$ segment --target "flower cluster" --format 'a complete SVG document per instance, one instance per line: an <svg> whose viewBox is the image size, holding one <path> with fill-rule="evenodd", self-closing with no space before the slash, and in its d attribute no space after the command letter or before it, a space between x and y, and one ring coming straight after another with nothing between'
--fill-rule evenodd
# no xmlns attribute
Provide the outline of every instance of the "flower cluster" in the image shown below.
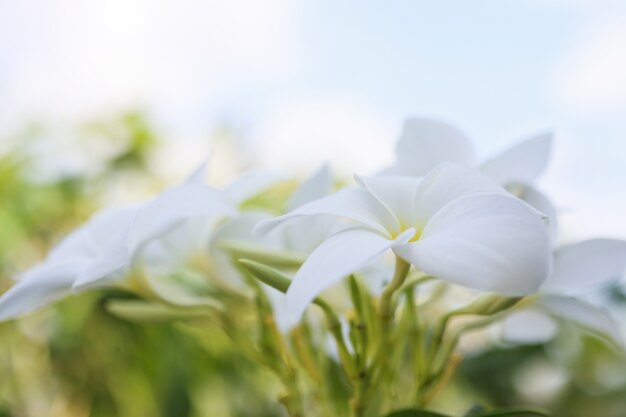
<svg viewBox="0 0 626 417"><path fill-rule="evenodd" d="M407 121L397 146L395 164L374 176L355 176L355 182L339 188L329 166L324 166L296 187L292 179L266 172L247 173L223 190L205 184L205 166L201 167L184 182L141 204L103 211L61 241L43 262L23 274L12 288L0 297L0 320L13 319L82 291L112 288L134 295L108 301L111 313L133 320L204 320L223 330L246 355L275 372L286 390L280 397L289 415L331 415L378 416L400 407L425 407L444 386L458 363L457 345L463 333L499 322L501 339L511 342L536 342L553 336L558 320L569 320L619 346L623 344L620 329L610 312L589 302L589 294L618 280L626 265L626 241L599 239L559 246L558 213L548 198L533 185L548 163L552 137L549 133L537 135L482 163L476 163L471 142L458 128L437 120L415 118ZM347 387L346 398L329 393L328 377L341 378ZM339 364L343 375L325 373L329 363ZM452 289L463 292L463 297L451 300L442 295ZM473 319L455 327L452 322L458 315Z"/></svg>

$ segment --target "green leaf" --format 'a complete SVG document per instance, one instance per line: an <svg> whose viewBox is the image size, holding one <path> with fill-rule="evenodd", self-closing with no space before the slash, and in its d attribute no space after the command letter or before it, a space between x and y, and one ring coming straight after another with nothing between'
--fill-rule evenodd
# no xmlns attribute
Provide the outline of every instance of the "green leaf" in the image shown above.
<svg viewBox="0 0 626 417"><path fill-rule="evenodd" d="M538 408L534 408L530 407L527 408L523 407L510 408L497 410L486 412L480 413L474 417L526 417L533 416L548 417L552 415L549 411Z"/></svg>
<svg viewBox="0 0 626 417"><path fill-rule="evenodd" d="M404 410L395 411L385 416L386 417L451 417L442 414L430 411L414 409L408 409Z"/></svg>

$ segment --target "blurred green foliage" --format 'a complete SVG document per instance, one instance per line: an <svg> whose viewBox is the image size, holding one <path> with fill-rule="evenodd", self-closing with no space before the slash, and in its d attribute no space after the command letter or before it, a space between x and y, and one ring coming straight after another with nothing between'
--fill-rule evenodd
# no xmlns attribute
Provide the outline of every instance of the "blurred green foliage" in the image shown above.
<svg viewBox="0 0 626 417"><path fill-rule="evenodd" d="M280 414L279 407L265 399L273 378L236 353L225 335L215 331L192 332L173 324L135 324L115 318L104 309L105 294L89 294L72 298L16 321L0 324L0 417L62 417L206 416L210 415L270 417ZM88 123L78 129L84 140L111 141L118 151L106 156L100 171L81 174L64 174L50 179L32 178L38 162L28 152L26 146L17 146L0 156L0 289L4 291L19 273L43 258L52 245L96 210L101 196L115 186L114 176L146 178L149 170L148 157L159 142L147 119L135 111L107 120ZM33 129L29 138L22 138L20 143L42 141L41 129Z"/></svg>
<svg viewBox="0 0 626 417"><path fill-rule="evenodd" d="M177 417L233 416L267 417L282 415L282 407L275 399L280 389L275 377L239 354L225 335L210 324L136 324L116 318L103 307L111 293L94 293L68 299L53 307L12 322L0 324L0 417L125 417L148 416ZM32 176L39 162L21 146L0 155L0 291L8 288L17 274L41 260L52 245L96 210L103 195L116 185L115 177L149 179L149 155L159 146L158 138L148 120L138 112L131 112L114 118L85 124L78 130L86 138L115 144L116 152L104 155L96 172L66 174L44 180ZM575 333L566 327L559 338L547 345L516 347L497 346L465 360L460 368L452 388L465 397L460 403L479 403L487 408L507 407L534 402L520 388L520 384L541 383L519 377L537 364L555 372L565 372L559 388L552 397L536 398L536 405L552 409L555 417L626 417L626 376L624 357L596 339ZM279 212L276 201L285 201L294 184L284 184L261 198L248 201L244 206ZM345 405L350 392L336 363L329 362L323 371L333 376L328 391ZM622 288L612 291L612 303L624 303L626 298ZM34 130L30 142L41 140L40 130ZM335 415L343 415L348 411L337 409Z"/></svg>

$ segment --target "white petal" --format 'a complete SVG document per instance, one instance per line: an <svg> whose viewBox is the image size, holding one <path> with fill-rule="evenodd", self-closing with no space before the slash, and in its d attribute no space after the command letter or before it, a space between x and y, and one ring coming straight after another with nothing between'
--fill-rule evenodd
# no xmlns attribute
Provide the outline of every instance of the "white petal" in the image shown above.
<svg viewBox="0 0 626 417"><path fill-rule="evenodd" d="M297 188L292 195L287 206L289 211L293 210L305 204L328 195L332 192L333 182L333 178L332 173L328 164L324 164L323 166Z"/></svg>
<svg viewBox="0 0 626 417"><path fill-rule="evenodd" d="M257 172L249 172L239 177L224 190L230 199L238 204L243 202L259 194L279 182L285 180L285 176L279 173L263 171Z"/></svg>
<svg viewBox="0 0 626 417"><path fill-rule="evenodd" d="M184 184L166 191L150 202L145 204L138 213L134 221L129 224L120 225L119 230L111 230L111 241L105 245L96 260L80 275L75 283L74 288L85 288L99 280L105 280L95 286L109 282L110 278L129 266L140 250L145 245L156 238L164 236L190 219L195 218L207 218L236 214L236 210L223 193L208 187L191 184Z"/></svg>
<svg viewBox="0 0 626 417"><path fill-rule="evenodd" d="M502 338L507 342L519 344L542 344L552 339L556 334L558 330L558 325L551 317L542 311L530 308L513 312L504 319L502 323Z"/></svg>
<svg viewBox="0 0 626 417"><path fill-rule="evenodd" d="M487 175L501 184L506 184L512 182L518 182L530 184L544 171L549 159L552 141L552 133L548 132L534 136L519 143L487 161L482 165L481 170Z"/></svg>
<svg viewBox="0 0 626 417"><path fill-rule="evenodd" d="M581 294L587 291L600 288L618 280L623 276L626 265L626 241L610 239L593 239L576 244L562 247L555 252L554 271L542 289L547 292L568 295Z"/></svg>
<svg viewBox="0 0 626 417"><path fill-rule="evenodd" d="M124 274L123 273L130 264L132 259L132 254L128 249L128 238L130 227L126 229L111 231L112 237L108 244L103 247L99 255L94 259L90 261L77 277L72 288L76 292L94 288L100 288L109 286Z"/></svg>
<svg viewBox="0 0 626 417"><path fill-rule="evenodd" d="M548 296L543 296L536 302L550 312L566 321L571 321L595 333L609 338L619 346L624 346L623 336L619 325L608 311L578 299L562 296L550 295Z"/></svg>
<svg viewBox="0 0 626 417"><path fill-rule="evenodd" d="M375 197L365 190L349 188L350 189L343 189L336 193L319 199L299 207L291 212L275 218L262 221L255 227L255 233L265 234L286 221L295 218L306 216L315 216L325 214L350 219L365 226L370 227L386 235L388 226L393 229L397 228L396 222L392 214L383 206L377 201Z"/></svg>
<svg viewBox="0 0 626 417"><path fill-rule="evenodd" d="M441 279L474 289L512 295L524 295L535 292L545 280L550 270L551 248L548 232L542 219L525 203L511 196L496 194L483 194L459 198L443 208L430 220L418 241L397 246L393 251L426 273Z"/></svg>
<svg viewBox="0 0 626 417"><path fill-rule="evenodd" d="M556 209L547 196L532 186L524 184L515 183L507 187L508 190L544 215L546 216L549 229L552 240L553 246L557 245L558 237L558 214Z"/></svg>
<svg viewBox="0 0 626 417"><path fill-rule="evenodd" d="M393 214L400 228L406 227L412 223L414 217L416 194L422 179L405 176L376 176L372 177L356 176L357 182L371 193L383 205Z"/></svg>
<svg viewBox="0 0 626 417"><path fill-rule="evenodd" d="M508 194L501 186L475 169L452 163L444 163L429 172L420 184L416 196L414 225L422 228L436 212L452 201L464 196L481 193L497 193Z"/></svg>
<svg viewBox="0 0 626 417"><path fill-rule="evenodd" d="M84 225L74 231L60 242L57 246L50 251L46 261L57 262L75 260L92 260L98 257L104 247L108 245L110 241L115 235L111 231L121 230L131 224L140 209L140 205L117 208L104 210L92 216L90 220Z"/></svg>
<svg viewBox="0 0 626 417"><path fill-rule="evenodd" d="M288 311L294 322L298 320L310 302L324 290L385 252L396 244L408 241L415 231L411 229L404 233L395 240L390 240L374 232L363 229L349 229L335 234L319 246L304 263L295 276L287 293L287 299Z"/></svg>
<svg viewBox="0 0 626 417"><path fill-rule="evenodd" d="M85 265L84 262L73 261L50 264L43 264L27 272L24 277L0 297L0 320L8 320L33 311L53 303L71 294L72 285L77 275Z"/></svg>
<svg viewBox="0 0 626 417"><path fill-rule="evenodd" d="M207 247L211 237L214 232L216 225L221 219L209 218L193 218L187 220L170 232L160 236L160 237L147 243L141 250L141 261L143 269L157 270L159 269L171 271L198 259L197 257L206 256Z"/></svg>
<svg viewBox="0 0 626 417"><path fill-rule="evenodd" d="M444 122L432 119L422 118L412 118L405 122L402 135L397 144L396 151L397 165L394 173L415 176L422 176L439 164L446 161L450 161L468 165L474 165L474 151L470 140L457 128Z"/></svg>
<svg viewBox="0 0 626 417"><path fill-rule="evenodd" d="M224 193L206 186L190 185L184 185L167 190L159 195L151 202L146 204L138 215L135 223L133 224L128 247L131 255L147 242L164 234L178 226L184 221L195 217L204 218L209 218L217 216L236 215L236 209Z"/></svg>
<svg viewBox="0 0 626 417"><path fill-rule="evenodd" d="M303 218L293 221L277 230L282 236L282 246L286 249L308 255L318 246L332 234L347 227L345 223L341 223L335 218L330 216L322 215L311 218Z"/></svg>
<svg viewBox="0 0 626 417"><path fill-rule="evenodd" d="M267 218L267 215L254 212L249 213L245 213L233 219L226 221L217 228L211 240L209 249L214 267L219 278L234 285L240 285L244 282L241 276L239 269L233 265L232 256L219 247L221 243L231 241L256 243L268 249L276 249L280 248L280 236L277 236L273 233L259 237L254 235L252 231L255 225L260 221Z"/></svg>
<svg viewBox="0 0 626 417"><path fill-rule="evenodd" d="M187 179L184 183L192 185L205 185L206 183L207 170L208 166L208 161L204 161Z"/></svg>

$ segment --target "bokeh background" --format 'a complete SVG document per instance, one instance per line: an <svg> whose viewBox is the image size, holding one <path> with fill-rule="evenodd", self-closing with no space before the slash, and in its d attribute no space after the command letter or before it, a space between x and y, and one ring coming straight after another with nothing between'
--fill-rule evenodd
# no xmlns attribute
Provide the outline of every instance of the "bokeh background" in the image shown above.
<svg viewBox="0 0 626 417"><path fill-rule="evenodd" d="M536 131L553 129L556 139L551 164L540 183L560 210L563 242L595 237L626 238L626 2L619 0L337 1L147 0L80 1L76 0L0 0L0 287L8 288L11 278L44 256L48 247L99 207L135 200L181 178L210 154L212 182L222 184L247 167L254 166L305 174L327 160L341 175L375 172L392 161L394 144L406 116L426 114L456 123L474 139L481 157L488 157ZM233 353L221 335L197 336L178 326L137 326L111 317L101 307L102 295L70 300L17 322L0 324L0 416L179 416L277 414L259 389L268 377ZM559 416L626 416L626 364L622 356L596 340L565 329L559 338L547 345L495 349L470 359L461 371L457 389L498 405L533 402L556 410ZM617 288L614 300L623 300L623 293Z"/></svg>

